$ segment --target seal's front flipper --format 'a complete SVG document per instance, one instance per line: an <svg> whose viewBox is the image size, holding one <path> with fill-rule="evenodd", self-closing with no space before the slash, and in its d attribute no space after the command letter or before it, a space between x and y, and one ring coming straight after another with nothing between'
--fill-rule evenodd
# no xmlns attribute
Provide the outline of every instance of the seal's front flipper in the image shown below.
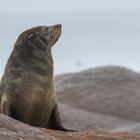
<svg viewBox="0 0 140 140"><path fill-rule="evenodd" d="M64 131L75 132L75 130L69 130L63 127L62 123L58 109L58 108L57 104L54 108L50 117L49 124L49 129L57 130Z"/></svg>
<svg viewBox="0 0 140 140"><path fill-rule="evenodd" d="M12 102L8 101L6 97L2 97L1 104L1 113L6 115L10 117L12 117L11 114L11 103Z"/></svg>

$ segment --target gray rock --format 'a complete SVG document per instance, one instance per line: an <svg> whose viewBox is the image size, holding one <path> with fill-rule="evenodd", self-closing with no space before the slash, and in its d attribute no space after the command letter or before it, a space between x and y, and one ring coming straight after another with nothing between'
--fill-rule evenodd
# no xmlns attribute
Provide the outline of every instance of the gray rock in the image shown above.
<svg viewBox="0 0 140 140"><path fill-rule="evenodd" d="M104 125L106 120L99 117L95 117L95 114L99 114L103 116L107 116L120 118L120 123L117 119L113 124L112 122L113 119L107 119L109 129L114 123L114 128L120 127L118 126L121 125L121 127L129 126L130 123L134 123L134 125L140 122L140 73L135 72L132 70L126 68L115 66L106 66L104 67L95 68L76 73L72 73L58 76L56 76L56 89L59 102L65 104L71 108L64 107L64 113L66 112L64 120L68 120L73 117L66 114L72 110L73 114L75 114L81 110L81 115L82 113L84 118L80 119L75 115L75 120L71 120L68 126L70 127L75 126L76 128L83 129L83 130L88 129L88 126L85 125L85 128L82 124L87 117L87 124L90 123L96 126L94 128L102 128ZM77 127L76 126L75 121L78 121ZM88 113L93 114L93 118L92 115L87 115ZM96 121L96 124L92 123ZM92 127L89 124L89 128ZM102 127L96 127L100 125Z"/></svg>
<svg viewBox="0 0 140 140"><path fill-rule="evenodd" d="M137 122L131 121L126 120L117 116L114 116L92 112L81 109L74 107L69 106L64 104L60 104L59 106L61 115L62 115L62 120L65 127L67 128L79 130L95 130L112 131L110 130L117 128L115 129L126 126L131 126L137 124Z"/></svg>

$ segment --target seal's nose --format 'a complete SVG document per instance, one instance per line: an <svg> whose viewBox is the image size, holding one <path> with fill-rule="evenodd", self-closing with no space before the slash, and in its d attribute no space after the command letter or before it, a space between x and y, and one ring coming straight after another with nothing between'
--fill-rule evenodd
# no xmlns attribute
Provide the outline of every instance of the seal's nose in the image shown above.
<svg viewBox="0 0 140 140"><path fill-rule="evenodd" d="M56 28L62 28L62 25L60 24L55 25Z"/></svg>

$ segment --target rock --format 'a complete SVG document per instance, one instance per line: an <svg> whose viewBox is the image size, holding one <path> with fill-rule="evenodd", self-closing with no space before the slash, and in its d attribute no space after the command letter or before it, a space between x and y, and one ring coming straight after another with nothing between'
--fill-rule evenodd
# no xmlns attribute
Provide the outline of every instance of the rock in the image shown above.
<svg viewBox="0 0 140 140"><path fill-rule="evenodd" d="M94 129L106 131L112 131L110 130L120 128L125 126L126 127L132 126L137 124L137 122L127 120L123 118L117 116L113 116L105 114L95 113L97 112L92 112L85 110L74 107L69 106L65 104L60 104L59 106L59 110L60 110L64 126L67 128L77 130L90 130Z"/></svg>
<svg viewBox="0 0 140 140"><path fill-rule="evenodd" d="M115 129L123 127L135 126L140 120L140 74L129 69L121 67L113 66L106 66L104 67L95 68L76 73L72 73L58 76L56 76L56 89L59 102L63 104L61 108L63 122L67 127L71 128L75 127L81 130L98 129L102 129L102 128L106 130ZM105 119L101 119L104 117L105 115ZM87 125L82 125L85 123Z"/></svg>
<svg viewBox="0 0 140 140"><path fill-rule="evenodd" d="M0 114L0 140L39 140L126 140L124 139L131 140L136 140L140 139L140 135L136 134L126 133L116 133L97 131L93 131L75 132L63 132L50 130L43 128L38 128L30 126L21 122L15 120L7 116Z"/></svg>
<svg viewBox="0 0 140 140"><path fill-rule="evenodd" d="M140 133L140 123L134 125L132 125L125 127L119 127L115 129L111 130L111 132L119 132L117 131L122 132L127 132L136 133Z"/></svg>
<svg viewBox="0 0 140 140"><path fill-rule="evenodd" d="M38 129L39 128L32 127L28 125L13 119L7 116L0 114L0 140L25 140L23 139L30 140L47 140L47 139L51 140L55 140L54 137L49 136L48 134Z"/></svg>
<svg viewBox="0 0 140 140"><path fill-rule="evenodd" d="M48 133L52 136L56 136L54 137L60 138L64 140L138 140L140 137L140 135L139 134L125 133L114 133L110 132L96 131L92 131L76 132L71 133L73 132L65 133L61 132L57 132L51 131Z"/></svg>

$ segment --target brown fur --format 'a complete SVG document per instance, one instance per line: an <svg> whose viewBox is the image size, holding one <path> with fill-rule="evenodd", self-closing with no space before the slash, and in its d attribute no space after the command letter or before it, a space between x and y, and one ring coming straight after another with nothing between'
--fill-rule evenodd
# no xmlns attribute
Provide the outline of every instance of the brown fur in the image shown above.
<svg viewBox="0 0 140 140"><path fill-rule="evenodd" d="M0 112L28 124L39 127L46 127L46 128L69 131L63 127L61 121L60 116L58 111L57 102L53 77L53 61L51 52L51 48L59 38L61 34L61 25L55 25L53 26L41 26L30 29L22 33L18 38L15 44L14 49L11 54L8 60L5 70L4 74L1 81L0 88L0 98L1 102L0 107Z"/></svg>

